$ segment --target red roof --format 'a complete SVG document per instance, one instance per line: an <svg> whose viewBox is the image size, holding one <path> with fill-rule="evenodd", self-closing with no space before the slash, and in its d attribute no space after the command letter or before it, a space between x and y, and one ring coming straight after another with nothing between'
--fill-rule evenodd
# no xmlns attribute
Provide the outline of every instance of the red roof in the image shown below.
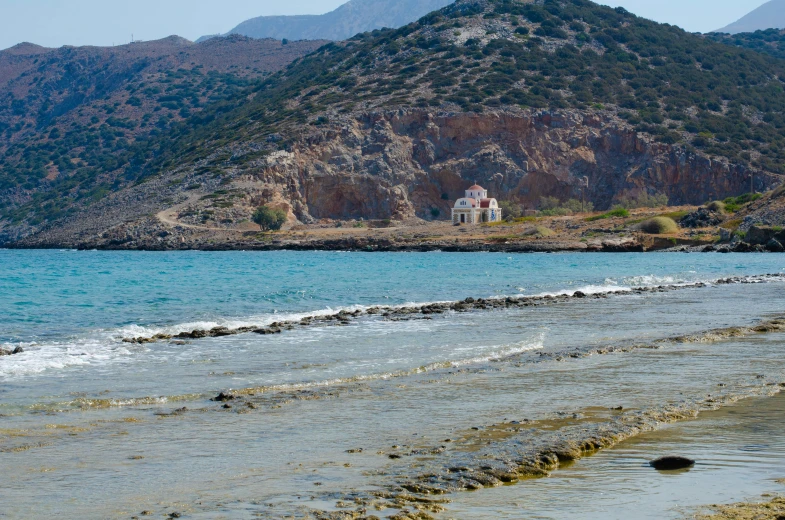
<svg viewBox="0 0 785 520"><path fill-rule="evenodd" d="M480 202L480 207L483 208L490 208L491 201L495 200L493 199L482 199Z"/></svg>
<svg viewBox="0 0 785 520"><path fill-rule="evenodd" d="M486 191L481 186L474 184L476 185L471 186L467 191Z"/></svg>

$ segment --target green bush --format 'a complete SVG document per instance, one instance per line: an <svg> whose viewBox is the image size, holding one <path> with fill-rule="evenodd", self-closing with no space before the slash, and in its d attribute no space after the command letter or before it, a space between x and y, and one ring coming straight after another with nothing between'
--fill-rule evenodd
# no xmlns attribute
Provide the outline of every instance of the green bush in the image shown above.
<svg viewBox="0 0 785 520"><path fill-rule="evenodd" d="M721 201L713 201L706 205L706 208L711 211L717 213L725 215L726 211L726 204Z"/></svg>
<svg viewBox="0 0 785 520"><path fill-rule="evenodd" d="M735 213L737 212L746 205L761 198L763 195L756 193L746 193L742 195L737 197L730 197L724 200L725 208L727 212L731 213Z"/></svg>
<svg viewBox="0 0 785 520"><path fill-rule="evenodd" d="M617 208L603 214L587 218L585 221L590 222L616 217L626 218L630 215L628 210L624 208Z"/></svg>
<svg viewBox="0 0 785 520"><path fill-rule="evenodd" d="M656 217L642 222L639 226L640 230L648 234L668 234L675 233L680 229L673 219L666 217Z"/></svg>
<svg viewBox="0 0 785 520"><path fill-rule="evenodd" d="M526 236L547 237L555 234L556 233L552 230L543 226L536 226L525 230L522 234Z"/></svg>
<svg viewBox="0 0 785 520"><path fill-rule="evenodd" d="M585 203L576 199L571 199L565 202L561 202L557 197L542 197L540 201L540 213L544 216L565 216L583 212L589 212L593 211L593 203L587 201Z"/></svg>
<svg viewBox="0 0 785 520"><path fill-rule="evenodd" d="M252 214L252 221L258 225L262 231L275 231L280 230L287 220L287 214L281 210L270 208L266 206L261 206Z"/></svg>
<svg viewBox="0 0 785 520"><path fill-rule="evenodd" d="M669 202L668 196L662 193L656 193L652 194L646 193L642 193L634 196L624 196L620 198L616 206L627 209L648 208L653 208L667 206Z"/></svg>
<svg viewBox="0 0 785 520"><path fill-rule="evenodd" d="M523 213L521 205L511 201L499 201L499 207L502 211L503 217L508 220L513 220L520 217Z"/></svg>

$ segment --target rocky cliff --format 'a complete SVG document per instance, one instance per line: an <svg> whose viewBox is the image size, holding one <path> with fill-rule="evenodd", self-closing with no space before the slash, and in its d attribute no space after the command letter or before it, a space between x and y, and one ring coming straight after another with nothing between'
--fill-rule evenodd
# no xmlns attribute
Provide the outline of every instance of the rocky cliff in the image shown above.
<svg viewBox="0 0 785 520"><path fill-rule="evenodd" d="M290 145L290 151L280 151L233 166L230 161L221 162L225 176L216 176L210 167L180 168L129 189L118 192L22 242L23 246L91 244L98 247L156 236L169 237L174 232L186 237L205 230L248 231L251 212L260 204L269 204L285 210L290 216L290 226L324 220L429 218L433 207L448 215L451 204L471 182L481 182L495 197L535 208L541 197L581 198L581 178L590 179L585 198L599 208L608 208L622 197L654 192L667 193L672 205L695 204L748 191L751 172L757 190L766 190L782 182L781 177L659 143L605 111L559 110L555 111L501 110L481 114L441 112L432 108L364 112L312 130ZM232 152L235 161L253 152L236 147ZM212 158L227 157L226 151L216 150Z"/></svg>
<svg viewBox="0 0 785 520"><path fill-rule="evenodd" d="M255 177L287 197L299 219L306 222L322 218L391 218L426 217L434 207L449 212L449 201L456 199L470 182L480 182L501 200L513 200L534 208L545 195L562 199L581 198L581 179L588 176L589 187L584 196L599 208L608 208L622 197L658 192L667 194L672 204L694 204L738 194L749 187L751 172L758 190L781 183L780 177L687 151L679 147L658 143L607 113L575 110L553 111L504 110L486 113L446 113L422 108L364 113L306 135L288 151L270 155Z"/></svg>

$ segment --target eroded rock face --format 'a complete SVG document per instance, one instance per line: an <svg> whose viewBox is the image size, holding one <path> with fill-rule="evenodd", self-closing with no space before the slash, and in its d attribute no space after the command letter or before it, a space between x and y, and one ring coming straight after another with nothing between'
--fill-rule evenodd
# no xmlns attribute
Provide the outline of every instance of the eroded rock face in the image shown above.
<svg viewBox="0 0 785 520"><path fill-rule="evenodd" d="M325 219L410 220L415 217L430 218L433 210L449 216L452 204L472 182L482 183L499 201L511 200L533 210L544 196L581 199L584 176L590 181L585 196L598 209L606 209L622 198L633 198L645 192L667 194L671 204L697 204L749 191L749 169L652 141L609 111L573 110L545 111L503 109L480 114L441 112L435 109L404 109L331 116L330 123L319 126L297 126L255 141L215 150L204 162L222 173L218 176L203 172L210 169L186 164L118 192L40 230L5 228L0 223L0 234L15 232L4 240L23 239L16 243L24 247L50 247L66 245L131 248L176 247L221 248L214 243L195 243L188 238L207 229L234 228L249 220L255 208L265 203L288 213L288 228ZM268 154L247 163L230 164L216 159L229 151L238 156L264 149ZM755 170L753 179L758 192L782 183L782 177ZM168 221L152 216L171 209ZM198 192L188 191L194 183L202 186Z"/></svg>
<svg viewBox="0 0 785 520"><path fill-rule="evenodd" d="M668 145L655 142L609 114L571 110L559 111L502 111L487 113L439 113L425 108L349 115L296 140L290 151L272 155L258 179L284 183L297 217L304 221L323 218L392 218L425 217L433 207L449 212L450 201L459 197L469 181L481 183L496 197L535 207L542 196L555 196L563 200L581 197L581 181L584 176L590 179L586 197L599 208L608 208L622 196L659 192L669 195L671 204L695 204L740 193L748 186L749 172L746 167L718 161ZM764 188L781 182L778 176L756 171L756 181Z"/></svg>

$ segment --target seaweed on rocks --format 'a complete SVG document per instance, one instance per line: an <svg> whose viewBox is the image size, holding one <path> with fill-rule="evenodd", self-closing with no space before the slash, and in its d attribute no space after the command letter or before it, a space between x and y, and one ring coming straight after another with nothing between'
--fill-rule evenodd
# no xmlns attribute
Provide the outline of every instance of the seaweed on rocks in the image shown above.
<svg viewBox="0 0 785 520"><path fill-rule="evenodd" d="M386 491L370 493L364 500L354 497L355 502L363 506L357 512L363 511L364 506L375 504L378 508L397 509L413 503L412 496L429 500L456 492L481 490L530 479L544 478L564 465L612 447L625 440L659 429L662 425L694 418L704 412L716 410L750 397L777 395L785 386L773 384L763 384L720 396L695 399L676 404L656 406L644 410L630 411L603 416L588 411L558 422L529 421L524 425L517 421L495 425L489 429L497 434L492 436L490 441L476 429L468 430L457 446L432 456L423 464L407 468L396 468L394 483L387 485ZM684 458L681 467L688 467L692 461ZM732 518L727 515L705 518ZM317 518L328 518L317 514Z"/></svg>

